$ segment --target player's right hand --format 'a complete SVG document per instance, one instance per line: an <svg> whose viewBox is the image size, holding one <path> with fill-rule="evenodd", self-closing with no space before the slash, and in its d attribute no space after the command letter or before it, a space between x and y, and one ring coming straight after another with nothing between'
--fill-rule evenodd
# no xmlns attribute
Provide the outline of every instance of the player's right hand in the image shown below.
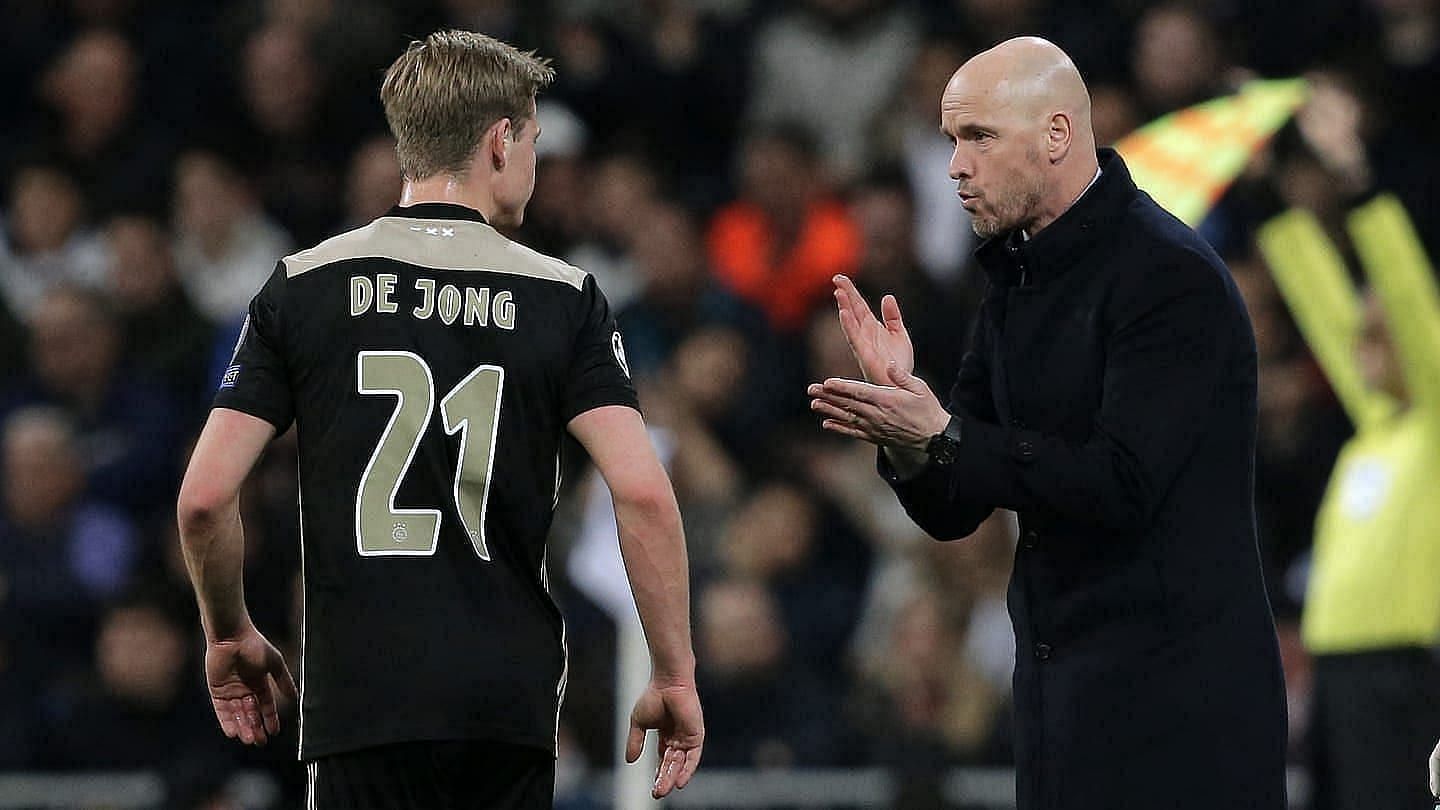
<svg viewBox="0 0 1440 810"><path fill-rule="evenodd" d="M205 661L207 680L212 703L223 732L230 738L237 738L247 745L264 745L270 736L278 733L280 727L276 696L277 691L284 693L292 702L298 700L295 683L279 651L253 626L234 637L213 640L208 644Z"/></svg>
<svg viewBox="0 0 1440 810"><path fill-rule="evenodd" d="M660 683L652 681L637 701L631 715L631 725L626 748L626 762L633 763L638 760L643 750L646 734L649 729L657 729L661 754L651 797L658 799L668 795L672 789L683 789L691 780L700 762L704 737L703 716L698 694L693 684Z"/></svg>
<svg viewBox="0 0 1440 810"><path fill-rule="evenodd" d="M850 279L842 274L833 277L839 319L848 343L866 381L873 384L890 385L889 364L893 361L899 370L907 375L913 373L914 365L913 345L902 318L897 300L893 295L885 295L881 302L882 321L875 316Z"/></svg>

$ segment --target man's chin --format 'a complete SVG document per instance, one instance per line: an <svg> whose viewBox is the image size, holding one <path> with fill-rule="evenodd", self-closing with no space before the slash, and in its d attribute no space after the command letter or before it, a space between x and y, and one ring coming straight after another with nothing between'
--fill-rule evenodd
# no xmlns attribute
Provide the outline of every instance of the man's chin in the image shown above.
<svg viewBox="0 0 1440 810"><path fill-rule="evenodd" d="M974 233L981 239L989 239L999 235L1002 231L997 220L977 217L972 217L971 222L971 226Z"/></svg>

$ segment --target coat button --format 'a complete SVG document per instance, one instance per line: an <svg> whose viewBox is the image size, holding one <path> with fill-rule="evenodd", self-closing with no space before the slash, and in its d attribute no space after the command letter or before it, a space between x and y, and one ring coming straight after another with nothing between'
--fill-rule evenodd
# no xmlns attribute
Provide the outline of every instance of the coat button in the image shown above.
<svg viewBox="0 0 1440 810"><path fill-rule="evenodd" d="M1023 461L1032 461L1035 455L1035 447L1033 443L1029 441L1021 441L1016 446L1016 452L1019 458Z"/></svg>
<svg viewBox="0 0 1440 810"><path fill-rule="evenodd" d="M1036 644L1034 650L1036 657L1042 661L1046 661L1050 659L1053 653L1053 649L1051 645L1047 643L1042 642Z"/></svg>
<svg viewBox="0 0 1440 810"><path fill-rule="evenodd" d="M1022 547L1027 550L1032 550L1037 547L1038 539L1038 533L1034 529L1025 531L1022 541Z"/></svg>

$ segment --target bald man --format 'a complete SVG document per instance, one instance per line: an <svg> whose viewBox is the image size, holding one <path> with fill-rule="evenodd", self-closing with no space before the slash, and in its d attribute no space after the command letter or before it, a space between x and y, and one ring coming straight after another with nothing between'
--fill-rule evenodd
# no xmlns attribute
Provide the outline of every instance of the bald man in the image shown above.
<svg viewBox="0 0 1440 810"><path fill-rule="evenodd" d="M970 349L945 405L913 371L913 349L896 298L885 296L878 319L845 278L836 278L839 317L865 380L830 379L808 388L824 429L880 446L879 467L913 520L938 540L965 537L997 507L1017 511L1021 528L1009 598L1018 651L1015 675L1017 789L1019 810L1282 810L1284 806L1285 700L1276 638L1260 568L1252 497L1256 408L1256 352L1250 325L1230 273L1207 244L1136 188L1118 154L1094 148L1087 89L1070 58L1048 41L1013 39L975 57L954 73L941 98L941 128L955 143L949 172L983 242L976 257L990 280Z"/></svg>

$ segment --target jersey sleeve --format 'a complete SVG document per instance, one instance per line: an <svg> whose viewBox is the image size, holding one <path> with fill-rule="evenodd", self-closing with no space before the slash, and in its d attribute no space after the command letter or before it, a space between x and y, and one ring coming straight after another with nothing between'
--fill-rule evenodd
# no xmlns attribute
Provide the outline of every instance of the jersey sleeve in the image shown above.
<svg viewBox="0 0 1440 810"><path fill-rule="evenodd" d="M610 405L621 405L639 409L638 397L631 379L622 338L607 300L592 277L586 276L581 292L581 320L563 393L562 412L563 421L567 423L576 416L594 408Z"/></svg>
<svg viewBox="0 0 1440 810"><path fill-rule="evenodd" d="M294 419L293 403L281 341L281 315L286 275L285 266L281 263L267 282L251 301L246 319L229 366L223 376L213 402L213 406L237 410L265 420L275 425L278 432L284 432Z"/></svg>

